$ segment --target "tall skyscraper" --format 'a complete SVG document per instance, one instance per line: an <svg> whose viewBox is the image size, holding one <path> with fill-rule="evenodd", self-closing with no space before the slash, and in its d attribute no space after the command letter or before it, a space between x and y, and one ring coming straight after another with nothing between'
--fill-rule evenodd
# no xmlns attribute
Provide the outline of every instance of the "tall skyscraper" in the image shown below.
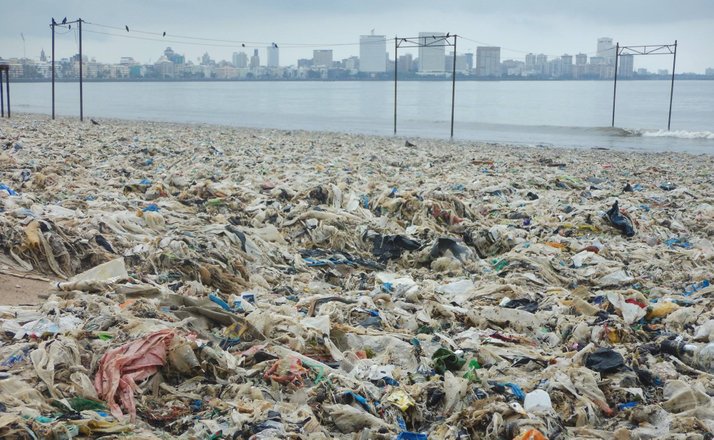
<svg viewBox="0 0 714 440"><path fill-rule="evenodd" d="M445 66L445 42L443 38L446 34L439 32L420 32L419 35L419 72L426 73L443 73Z"/></svg>
<svg viewBox="0 0 714 440"><path fill-rule="evenodd" d="M404 73L411 72L412 70L413 58L412 54L405 54L399 56L398 63L398 72Z"/></svg>
<svg viewBox="0 0 714 440"><path fill-rule="evenodd" d="M613 39L608 37L602 37L597 39L597 56L605 59L607 64L615 64L615 47L613 44Z"/></svg>
<svg viewBox="0 0 714 440"><path fill-rule="evenodd" d="M258 68L260 65L260 60L259 56L258 49L254 49L254 53L252 57L250 59L250 68L253 69Z"/></svg>
<svg viewBox="0 0 714 440"><path fill-rule="evenodd" d="M527 69L532 70L535 68L536 64L536 55L532 53L528 53L525 57L525 64Z"/></svg>
<svg viewBox="0 0 714 440"><path fill-rule="evenodd" d="M279 48L274 44L266 48L267 52L267 67L272 67L274 68L279 66Z"/></svg>
<svg viewBox="0 0 714 440"><path fill-rule="evenodd" d="M370 35L361 35L360 39L359 72L380 73L386 71L386 39L384 35L374 35L373 33Z"/></svg>
<svg viewBox="0 0 714 440"><path fill-rule="evenodd" d="M333 63L333 50L313 50L313 66L318 67L322 67L331 68Z"/></svg>
<svg viewBox="0 0 714 440"><path fill-rule="evenodd" d="M625 78L631 78L634 74L634 56L631 54L624 54L620 56L619 63L618 72L618 76Z"/></svg>
<svg viewBox="0 0 714 440"><path fill-rule="evenodd" d="M500 56L500 47L486 46L478 46L476 54L476 75L484 77L501 77Z"/></svg>
<svg viewBox="0 0 714 440"><path fill-rule="evenodd" d="M587 64L587 54L581 53L579 53L575 55L575 64L578 65L583 65Z"/></svg>
<svg viewBox="0 0 714 440"><path fill-rule="evenodd" d="M244 52L234 52L232 56L232 62L235 68L247 68L248 66L248 58L246 53Z"/></svg>

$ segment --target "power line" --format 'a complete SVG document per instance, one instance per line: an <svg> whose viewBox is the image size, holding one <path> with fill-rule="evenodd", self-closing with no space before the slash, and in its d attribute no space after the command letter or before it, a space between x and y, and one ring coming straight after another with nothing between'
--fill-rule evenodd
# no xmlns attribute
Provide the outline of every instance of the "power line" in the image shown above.
<svg viewBox="0 0 714 440"><path fill-rule="evenodd" d="M268 47L276 47L297 49L304 48L359 46L362 42L344 43L307 43L269 42L210 38L149 31L130 28L130 33L148 35L149 37L134 35L127 35L123 32L116 33L85 29L86 32L122 38L197 46L210 47L239 48L250 49ZM105 24L92 22L84 22L84 24L114 30L123 31L127 28ZM528 54L534 52L508 47L498 46L505 52ZM483 45L494 46L493 44L458 35L463 39L470 42ZM372 40L367 44L380 44L392 40L387 38ZM550 54L544 54L551 58L557 58L562 55ZM592 56L598 52L587 52L586 55ZM165 38L168 34L170 39ZM160 38L150 37L155 36Z"/></svg>
<svg viewBox="0 0 714 440"><path fill-rule="evenodd" d="M183 44L202 45L214 47L250 47L259 47L272 46L276 42L266 42L242 40L217 39L173 34L166 34L175 40L167 40L164 36L164 32L155 32L140 30L136 30L130 27L130 33L137 33L162 37L159 39L148 39L151 41L160 41L173 42ZM328 47L351 46L357 46L362 43L299 43L277 42L279 47L290 48L313 47ZM86 24L111 29L124 31L125 28L91 22L84 22ZM207 42L226 43L228 44L215 44L186 42L174 39L194 40ZM128 35L118 34L105 32L103 34L121 37L131 37ZM380 40L373 40L372 43L377 44L389 40L385 38ZM99 31L91 31L94 33L103 33ZM142 37L134 36L136 40Z"/></svg>

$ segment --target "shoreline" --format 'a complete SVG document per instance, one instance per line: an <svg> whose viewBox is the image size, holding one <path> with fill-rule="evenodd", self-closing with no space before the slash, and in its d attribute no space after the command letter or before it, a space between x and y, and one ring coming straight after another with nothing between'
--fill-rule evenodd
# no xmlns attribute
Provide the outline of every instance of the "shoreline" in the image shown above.
<svg viewBox="0 0 714 440"><path fill-rule="evenodd" d="M103 122L119 124L155 124L180 127L213 127L227 130L290 133L333 135L338 136L350 136L388 140L398 140L402 141L413 140L428 144L439 143L464 146L522 148L540 150L560 150L572 152L599 151L603 153L647 154L679 154L691 156L702 156L709 157L714 156L714 150L710 152L703 152L654 150L650 151L640 148L623 148L592 146L572 146L547 143L536 144L523 142L506 142L475 140L456 137L452 140L446 136L413 136L401 134L391 135L344 131L303 129L294 129L271 127L262 127L229 125L224 123L181 121L173 121L157 119L127 119L111 117L86 117L84 122L80 123L79 116L63 115L56 115L56 121L75 122L79 124L91 124L90 119L94 119L101 124ZM13 111L13 115L28 118L34 118L51 122L51 115L46 113L21 112ZM587 127L595 129L607 127ZM539 125L531 127L537 129Z"/></svg>

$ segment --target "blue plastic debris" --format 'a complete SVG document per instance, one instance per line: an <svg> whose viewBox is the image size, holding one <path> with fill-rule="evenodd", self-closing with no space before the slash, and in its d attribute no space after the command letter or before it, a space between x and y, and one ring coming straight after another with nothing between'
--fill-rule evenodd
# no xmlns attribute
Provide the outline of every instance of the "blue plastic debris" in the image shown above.
<svg viewBox="0 0 714 440"><path fill-rule="evenodd" d="M201 410L203 405L203 401L201 400L197 400L197 399L191 401L189 406L193 412L197 412Z"/></svg>
<svg viewBox="0 0 714 440"><path fill-rule="evenodd" d="M704 280L697 283L686 286L683 295L687 296L691 295L696 292L710 286L710 284L709 280Z"/></svg>
<svg viewBox="0 0 714 440"><path fill-rule="evenodd" d="M344 396L348 396L360 405L364 409L369 412L370 411L370 407L368 402L366 398L362 396L351 391L347 391L342 395Z"/></svg>
<svg viewBox="0 0 714 440"><path fill-rule="evenodd" d="M363 208L365 209L369 209L369 197L366 195L362 195L360 198L360 202Z"/></svg>
<svg viewBox="0 0 714 440"><path fill-rule="evenodd" d="M525 394L521 388L516 384L512 383L505 383L502 385L511 389L511 391L517 399L521 401L525 399Z"/></svg>
<svg viewBox="0 0 714 440"><path fill-rule="evenodd" d="M157 212L161 209L156 204L152 203L141 210L144 212Z"/></svg>
<svg viewBox="0 0 714 440"><path fill-rule="evenodd" d="M694 246L686 240L682 240L678 238L672 238L665 241L665 244L670 248L676 247L680 247L686 249L690 249Z"/></svg>
<svg viewBox="0 0 714 440"><path fill-rule="evenodd" d="M213 302L217 304L223 309L227 311L233 311L233 310L228 303L227 303L222 299L216 295L212 293L210 294L209 295L209 299Z"/></svg>
<svg viewBox="0 0 714 440"><path fill-rule="evenodd" d="M629 402L627 402L618 404L617 407L619 410L623 410L632 408L638 405L638 403L633 401Z"/></svg>
<svg viewBox="0 0 714 440"><path fill-rule="evenodd" d="M18 193L6 185L2 183L0 183L0 191L5 191L11 196L17 196L18 194Z"/></svg>
<svg viewBox="0 0 714 440"><path fill-rule="evenodd" d="M428 438L426 433L420 433L405 431L401 431L396 438L396 440L427 440Z"/></svg>
<svg viewBox="0 0 714 440"><path fill-rule="evenodd" d="M139 184L144 185L150 185L152 184L151 180L144 178L139 183Z"/></svg>

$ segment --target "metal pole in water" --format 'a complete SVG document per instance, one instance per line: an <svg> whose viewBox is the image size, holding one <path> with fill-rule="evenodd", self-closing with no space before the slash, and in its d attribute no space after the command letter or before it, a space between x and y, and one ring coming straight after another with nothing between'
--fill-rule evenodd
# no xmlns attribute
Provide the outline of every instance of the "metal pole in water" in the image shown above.
<svg viewBox="0 0 714 440"><path fill-rule="evenodd" d="M673 90L675 74L677 42L676 39L674 45L673 63L671 80L670 99L668 119L668 126L667 130L670 131L671 123L672 106L673 96Z"/></svg>
<svg viewBox="0 0 714 440"><path fill-rule="evenodd" d="M612 115L612 121L611 126L614 127L615 117L616 94L617 80L618 69L619 49L619 41L616 45L615 69L614 76L613 100Z"/></svg>

